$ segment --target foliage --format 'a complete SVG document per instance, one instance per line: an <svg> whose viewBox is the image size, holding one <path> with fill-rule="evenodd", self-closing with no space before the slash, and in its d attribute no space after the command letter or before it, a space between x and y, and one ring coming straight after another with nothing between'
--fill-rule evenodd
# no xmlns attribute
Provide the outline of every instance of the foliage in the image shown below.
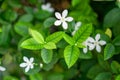
<svg viewBox="0 0 120 80"><path fill-rule="evenodd" d="M0 0L0 80L120 80L120 61L119 57L120 51L120 1L104 1L98 2L100 1L84 0L27 0ZM30 68L26 72L23 67L22 69L19 64L26 62L22 66ZM81 22L81 25L77 25L76 22ZM100 9L104 6L105 10ZM87 49L86 52L85 54L84 49ZM110 4L112 6L106 6ZM25 59L26 56L29 59ZM96 6L96 4L99 5L100 6ZM73 34L71 33L76 32ZM106 3L106 5L103 4Z"/></svg>

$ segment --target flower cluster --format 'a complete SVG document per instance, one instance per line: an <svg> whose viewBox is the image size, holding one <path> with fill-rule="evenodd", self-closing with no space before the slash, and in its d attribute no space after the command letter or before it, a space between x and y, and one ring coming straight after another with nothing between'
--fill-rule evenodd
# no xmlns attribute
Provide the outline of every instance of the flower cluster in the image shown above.
<svg viewBox="0 0 120 80"><path fill-rule="evenodd" d="M94 37L96 38L94 39L91 37L89 37L84 43L83 41L83 46L84 44L86 48L83 48L83 52L86 53L87 53L88 49L90 50L94 50L92 49L96 48L96 51L100 53L101 51L101 46L106 44L106 41L102 40L100 40L100 34L98 34Z"/></svg>
<svg viewBox="0 0 120 80"><path fill-rule="evenodd" d="M54 8L52 8L50 3L46 3L48 4L44 4L41 6L42 10L45 10L49 12L54 12Z"/></svg>
<svg viewBox="0 0 120 80"><path fill-rule="evenodd" d="M0 66L0 71L5 71L7 69L4 67Z"/></svg>

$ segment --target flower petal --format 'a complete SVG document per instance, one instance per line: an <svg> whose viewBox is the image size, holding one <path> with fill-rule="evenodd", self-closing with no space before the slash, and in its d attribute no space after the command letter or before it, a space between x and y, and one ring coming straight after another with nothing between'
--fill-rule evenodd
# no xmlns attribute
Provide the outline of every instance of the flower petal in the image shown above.
<svg viewBox="0 0 120 80"><path fill-rule="evenodd" d="M20 67L26 67L28 65L26 63L22 63L21 62Z"/></svg>
<svg viewBox="0 0 120 80"><path fill-rule="evenodd" d="M30 66L28 66L25 68L25 72L28 72L30 68Z"/></svg>
<svg viewBox="0 0 120 80"><path fill-rule="evenodd" d="M7 69L1 66L0 67L0 71L5 71Z"/></svg>
<svg viewBox="0 0 120 80"><path fill-rule="evenodd" d="M75 29L72 33L73 36L76 32Z"/></svg>
<svg viewBox="0 0 120 80"><path fill-rule="evenodd" d="M88 50L87 47L85 48L83 48L83 52L86 53L87 53Z"/></svg>
<svg viewBox="0 0 120 80"><path fill-rule="evenodd" d="M29 62L29 59L25 56L24 55L23 59L25 62Z"/></svg>
<svg viewBox="0 0 120 80"><path fill-rule="evenodd" d="M31 64L34 60L34 58L32 56L30 59Z"/></svg>
<svg viewBox="0 0 120 80"><path fill-rule="evenodd" d="M32 63L30 67L32 70L34 67L34 65Z"/></svg>
<svg viewBox="0 0 120 80"><path fill-rule="evenodd" d="M65 22L63 22L62 25L63 29L67 29L68 28L68 24Z"/></svg>
<svg viewBox="0 0 120 80"><path fill-rule="evenodd" d="M62 13L62 17L65 18L68 14L68 10L64 10Z"/></svg>
<svg viewBox="0 0 120 80"><path fill-rule="evenodd" d="M55 14L56 18L61 19L62 18L60 13L59 12L55 12Z"/></svg>
<svg viewBox="0 0 120 80"><path fill-rule="evenodd" d="M88 44L89 48L89 50L93 50L95 47L95 45L93 44Z"/></svg>
<svg viewBox="0 0 120 80"><path fill-rule="evenodd" d="M100 34L98 34L95 36L95 40L98 41L100 38Z"/></svg>
<svg viewBox="0 0 120 80"><path fill-rule="evenodd" d="M100 40L99 43L101 45L105 45L106 43L106 41Z"/></svg>
<svg viewBox="0 0 120 80"><path fill-rule="evenodd" d="M71 22L73 19L72 17L69 17L65 18L65 21Z"/></svg>
<svg viewBox="0 0 120 80"><path fill-rule="evenodd" d="M95 41L92 37L88 37L87 41L94 43L93 42Z"/></svg>
<svg viewBox="0 0 120 80"><path fill-rule="evenodd" d="M101 51L101 46L100 45L96 45L96 51L100 53Z"/></svg>
<svg viewBox="0 0 120 80"><path fill-rule="evenodd" d="M56 20L54 23L55 26L59 26L62 22L60 20Z"/></svg>
<svg viewBox="0 0 120 80"><path fill-rule="evenodd" d="M77 22L75 25L75 30L78 30L82 23L81 22Z"/></svg>

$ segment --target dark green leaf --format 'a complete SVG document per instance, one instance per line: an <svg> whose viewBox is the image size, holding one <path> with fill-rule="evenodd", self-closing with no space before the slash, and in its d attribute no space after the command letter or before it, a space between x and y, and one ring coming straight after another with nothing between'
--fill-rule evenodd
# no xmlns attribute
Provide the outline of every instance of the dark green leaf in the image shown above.
<svg viewBox="0 0 120 80"><path fill-rule="evenodd" d="M110 43L108 44L107 44L104 50L104 60L108 60L109 59L115 54L115 47Z"/></svg>
<svg viewBox="0 0 120 80"><path fill-rule="evenodd" d="M47 64L51 62L53 55L53 51L51 50L46 49L42 49L41 52L41 56L45 64L46 63Z"/></svg>
<svg viewBox="0 0 120 80"><path fill-rule="evenodd" d="M109 72L104 72L99 74L98 74L94 80L111 80L112 76L113 75Z"/></svg>
<svg viewBox="0 0 120 80"><path fill-rule="evenodd" d="M50 28L54 23L56 19L51 17L49 18L47 18L44 22L43 24L45 28Z"/></svg>
<svg viewBox="0 0 120 80"><path fill-rule="evenodd" d="M19 21L26 22L31 22L33 19L33 15L31 14L24 14L24 15L20 17Z"/></svg>
<svg viewBox="0 0 120 80"><path fill-rule="evenodd" d="M118 36L113 40L113 44L116 46L120 46L120 36Z"/></svg>

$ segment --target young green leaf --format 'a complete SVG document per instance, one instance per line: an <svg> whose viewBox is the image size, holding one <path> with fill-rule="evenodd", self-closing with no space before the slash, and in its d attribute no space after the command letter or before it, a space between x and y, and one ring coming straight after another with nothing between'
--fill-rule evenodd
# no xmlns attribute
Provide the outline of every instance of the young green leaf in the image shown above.
<svg viewBox="0 0 120 80"><path fill-rule="evenodd" d="M39 42L36 42L33 38L29 38L31 39L28 39L22 42L20 46L21 47L27 49L34 50L38 50L44 47L42 46L44 45L37 43Z"/></svg>
<svg viewBox="0 0 120 80"><path fill-rule="evenodd" d="M51 42L47 42L49 43L44 44L44 48L49 49L56 49L56 47L55 43Z"/></svg>
<svg viewBox="0 0 120 80"><path fill-rule="evenodd" d="M63 37L67 43L68 42L70 45L74 45L75 43L74 39L66 34L64 34Z"/></svg>
<svg viewBox="0 0 120 80"><path fill-rule="evenodd" d="M120 80L120 75L117 75L115 79L116 80Z"/></svg>
<svg viewBox="0 0 120 80"><path fill-rule="evenodd" d="M73 67L73 65L77 60L79 56L80 53L79 48L78 48L75 46L68 45L65 49L64 51L64 55L65 61L69 69L72 65Z"/></svg>
<svg viewBox="0 0 120 80"><path fill-rule="evenodd" d="M88 38L92 31L92 24L86 24L88 25L81 26L81 28L77 31L73 37L76 42L76 43L80 43L80 44Z"/></svg>
<svg viewBox="0 0 120 80"><path fill-rule="evenodd" d="M109 59L115 54L115 47L110 43L108 44L107 44L104 50L104 60L108 60Z"/></svg>
<svg viewBox="0 0 120 80"><path fill-rule="evenodd" d="M61 31L60 32L56 32L52 34L46 38L46 42L54 42L55 43L59 42L62 38L64 33Z"/></svg>
<svg viewBox="0 0 120 80"><path fill-rule="evenodd" d="M37 31L32 29L29 29L29 31L31 35L38 43L43 44L44 44L44 39L42 35Z"/></svg>
<svg viewBox="0 0 120 80"><path fill-rule="evenodd" d="M41 56L45 64L46 63L47 64L51 62L53 54L53 51L49 49L44 49L44 47L41 51Z"/></svg>

